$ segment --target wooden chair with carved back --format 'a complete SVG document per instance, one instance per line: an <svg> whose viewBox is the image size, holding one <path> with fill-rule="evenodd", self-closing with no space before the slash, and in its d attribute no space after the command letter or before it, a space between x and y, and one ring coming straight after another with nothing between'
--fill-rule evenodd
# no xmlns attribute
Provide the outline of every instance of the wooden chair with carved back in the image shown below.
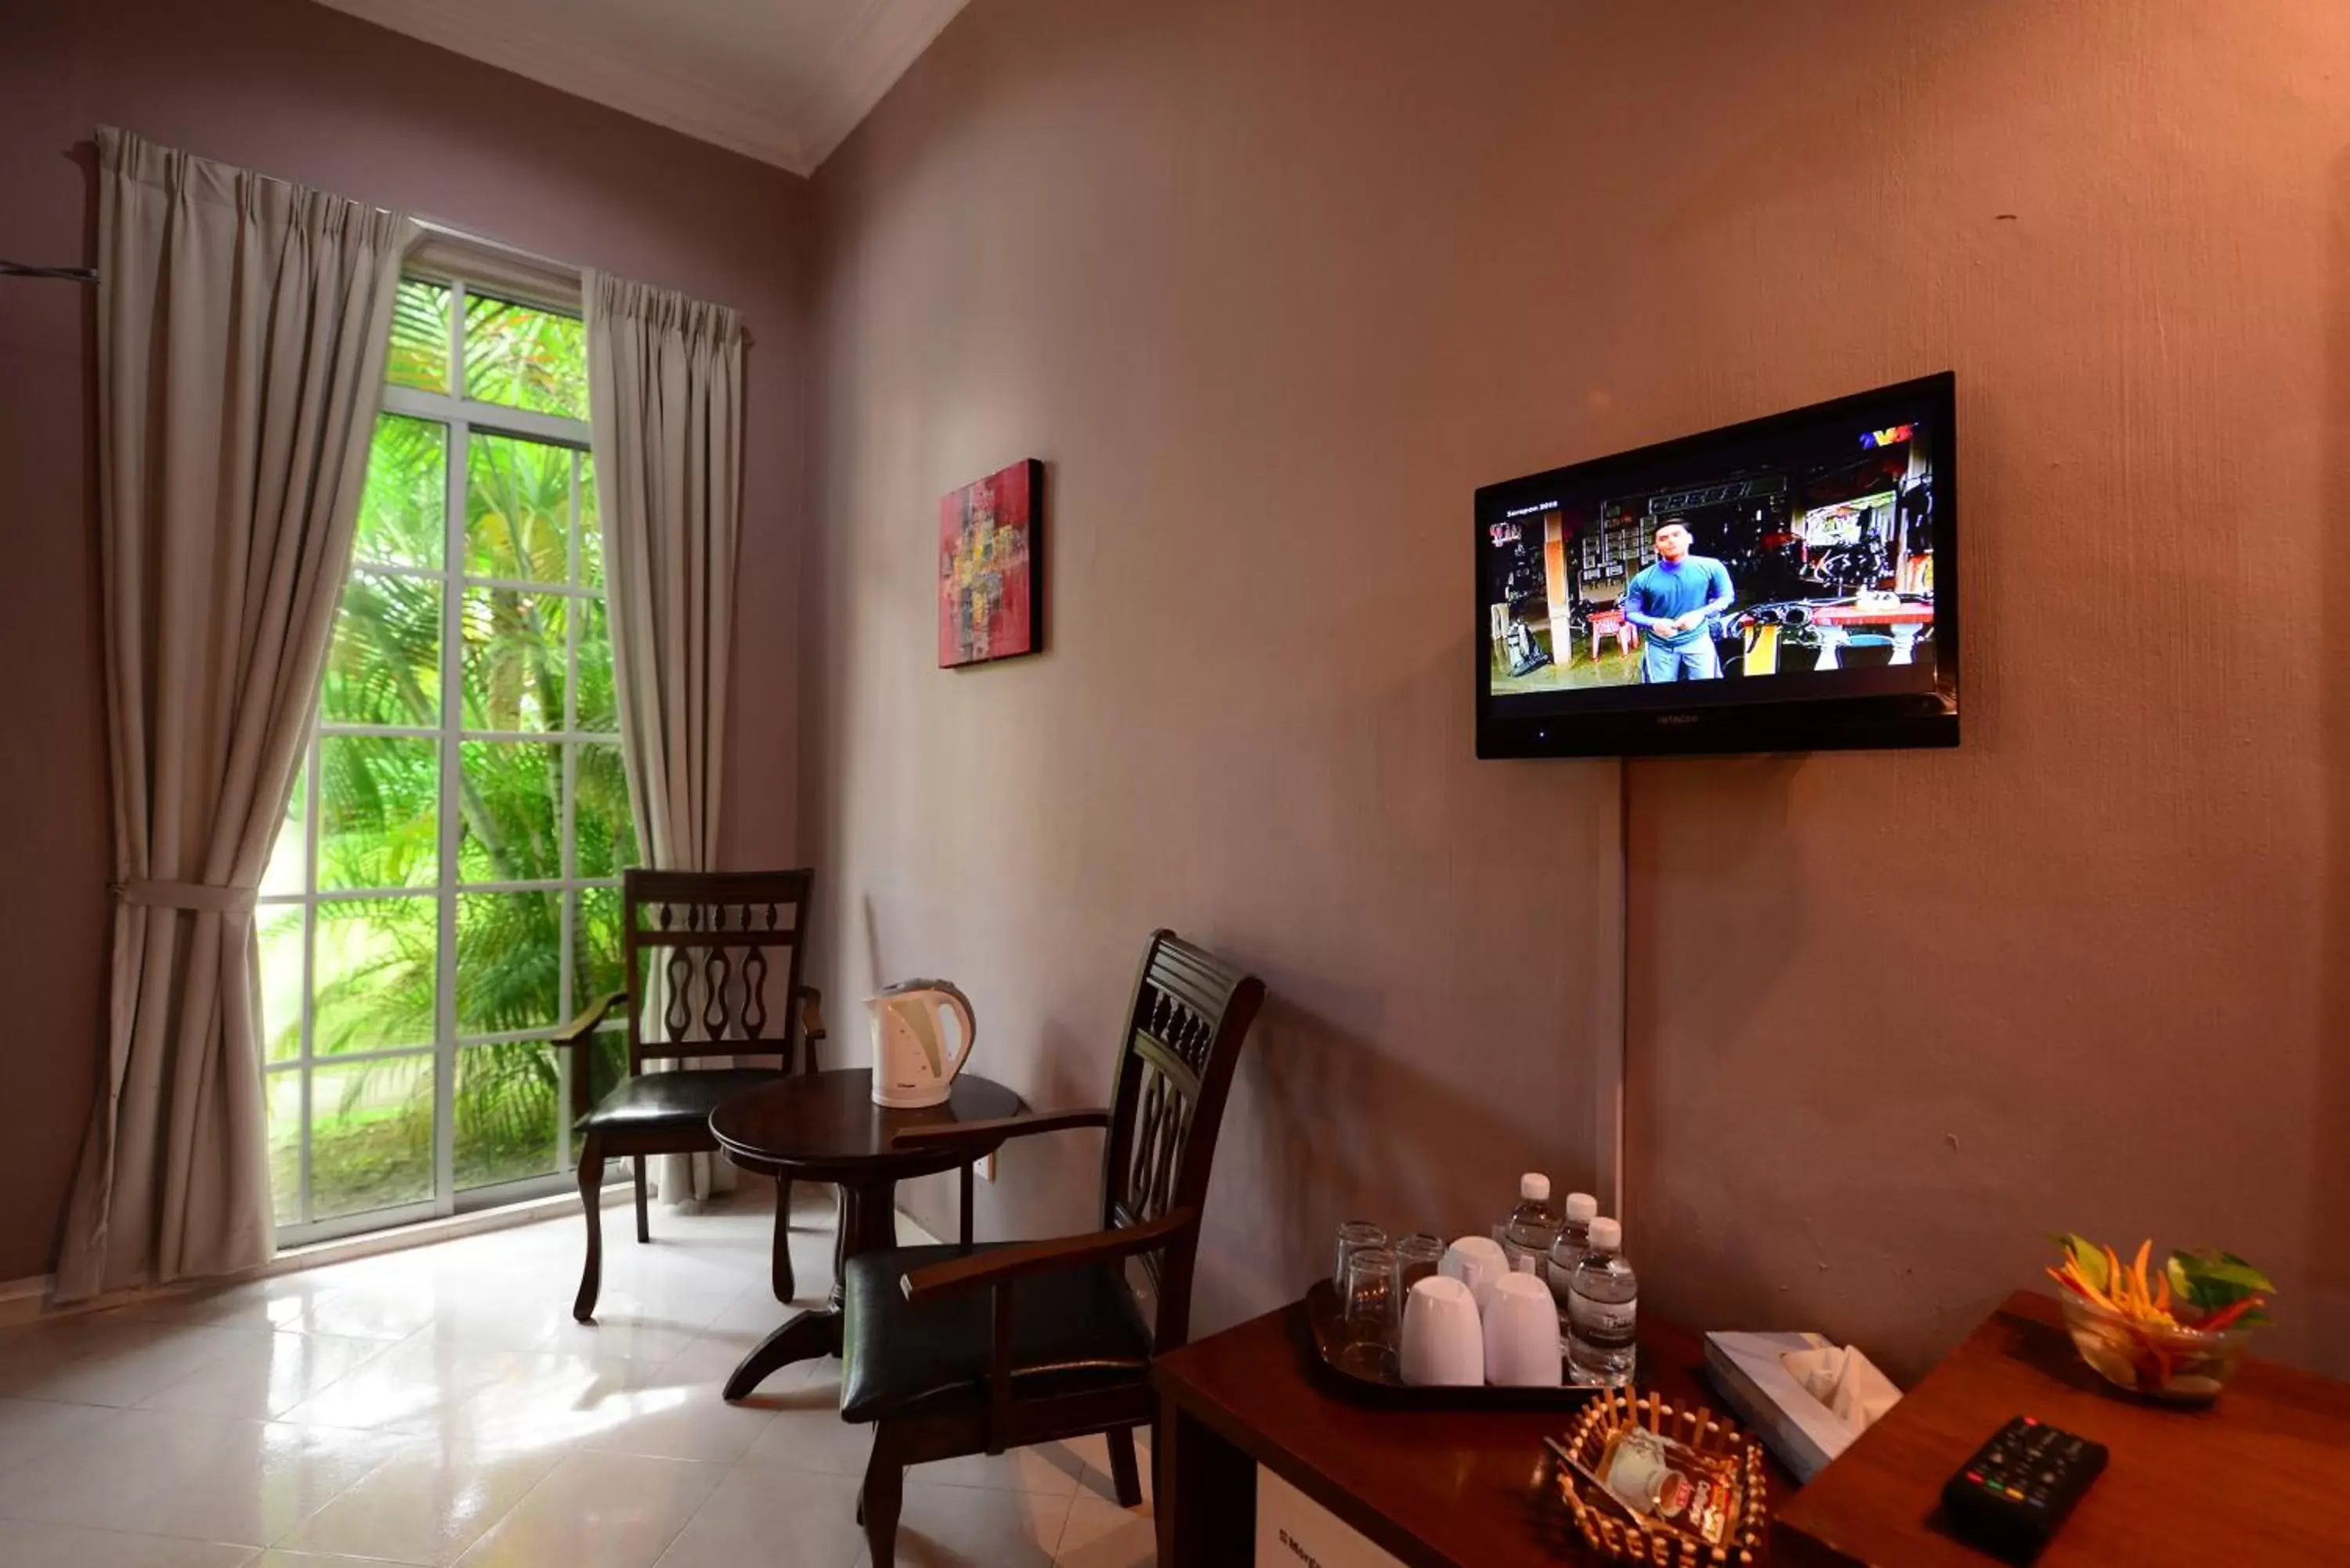
<svg viewBox="0 0 2350 1568"><path fill-rule="evenodd" d="M629 869L623 879L623 974L629 985L597 1000L556 1034L557 1044L579 1048L570 1077L575 1127L586 1136L577 1171L588 1231L586 1260L573 1314L581 1322L591 1320L600 1286L602 1185L607 1159L633 1157L637 1239L650 1241L646 1160L652 1156L717 1150L708 1119L721 1100L799 1067L803 1044L807 1071L818 1071L817 1050L825 1035L819 994L801 981L813 872L806 868L774 872L671 872ZM617 1007L627 1019L625 1069L618 1084L598 1098L593 1088L596 1030ZM788 1246L790 1183L778 1182L772 1284L778 1301L789 1302L794 1293ZM696 1066L704 1057L780 1057L780 1066Z"/></svg>
<svg viewBox="0 0 2350 1568"><path fill-rule="evenodd" d="M1195 1257L1217 1136L1238 1054L1264 994L1262 982L1164 929L1153 933L1142 960L1114 1073L1112 1106L908 1130L893 1140L900 1147L969 1144L983 1152L1010 1138L1076 1127L1106 1127L1099 1231L1035 1243L900 1248L851 1258L844 1279L842 1417L877 1427L859 1509L873 1563L892 1563L905 1466L1105 1432L1119 1502L1130 1509L1142 1500L1132 1429L1156 1418L1150 1361L1187 1343ZM1156 1315L1147 1324L1126 1269L1137 1262L1152 1283Z"/></svg>

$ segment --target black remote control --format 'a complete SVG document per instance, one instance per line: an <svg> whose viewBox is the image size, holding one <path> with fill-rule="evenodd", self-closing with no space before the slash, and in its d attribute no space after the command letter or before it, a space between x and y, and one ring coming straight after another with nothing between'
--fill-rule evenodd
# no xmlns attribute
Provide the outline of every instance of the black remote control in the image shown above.
<svg viewBox="0 0 2350 1568"><path fill-rule="evenodd" d="M1955 1534L1998 1555L2022 1562L2037 1553L2106 1464L2109 1451L2103 1445L2049 1426L2029 1416L2019 1416L2002 1428L1945 1484L1941 1497Z"/></svg>

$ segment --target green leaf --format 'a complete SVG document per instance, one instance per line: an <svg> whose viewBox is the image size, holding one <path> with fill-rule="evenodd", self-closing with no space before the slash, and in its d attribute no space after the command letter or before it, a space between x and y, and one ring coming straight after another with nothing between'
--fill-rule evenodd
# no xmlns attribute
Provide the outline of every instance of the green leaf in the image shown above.
<svg viewBox="0 0 2350 1568"><path fill-rule="evenodd" d="M2053 1238L2069 1255L2081 1277L2095 1290L2105 1292L2110 1287L2105 1250L2075 1233L2062 1233Z"/></svg>
<svg viewBox="0 0 2350 1568"><path fill-rule="evenodd" d="M2174 1252L2166 1266L2177 1302L2187 1307L2189 1319L2204 1317L2250 1295L2274 1295L2274 1283L2246 1261L2231 1253L2215 1250ZM2262 1315L2256 1311L2246 1314L2240 1323L2260 1319Z"/></svg>

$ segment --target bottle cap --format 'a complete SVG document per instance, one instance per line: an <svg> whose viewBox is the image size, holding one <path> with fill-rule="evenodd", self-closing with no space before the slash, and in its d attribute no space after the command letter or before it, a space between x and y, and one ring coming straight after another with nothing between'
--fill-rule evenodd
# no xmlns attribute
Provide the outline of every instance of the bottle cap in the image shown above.
<svg viewBox="0 0 2350 1568"><path fill-rule="evenodd" d="M1622 1230L1620 1221L1614 1218L1594 1218L1590 1223L1587 1240L1592 1251L1601 1252L1615 1252L1620 1251L1622 1243Z"/></svg>
<svg viewBox="0 0 2350 1568"><path fill-rule="evenodd" d="M1568 1195L1565 1200L1565 1216L1571 1223L1586 1224L1597 1216L1597 1204L1595 1196L1586 1193L1575 1192Z"/></svg>
<svg viewBox="0 0 2350 1568"><path fill-rule="evenodd" d="M1551 1191L1551 1184L1547 1176L1540 1173L1527 1173L1521 1176L1520 1192L1522 1199L1534 1201L1547 1202Z"/></svg>

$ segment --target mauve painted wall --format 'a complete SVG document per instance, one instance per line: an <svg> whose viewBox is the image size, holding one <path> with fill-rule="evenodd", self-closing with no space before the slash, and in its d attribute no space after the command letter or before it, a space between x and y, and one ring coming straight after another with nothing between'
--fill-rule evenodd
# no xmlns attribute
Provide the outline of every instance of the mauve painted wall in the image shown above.
<svg viewBox="0 0 2350 1568"><path fill-rule="evenodd" d="M19 260L82 262L94 224L88 140L103 121L200 154L452 223L519 245L735 306L750 326L744 521L738 578L735 712L729 741L725 839L731 862L793 864L796 845L795 591L801 474L801 276L808 201L804 181L299 0L240 0L198 5L148 0L97 5L35 0L9 7L0 45L0 254ZM95 1085L104 1012L104 882L110 874L95 532L88 292L68 285L0 280L0 484L5 484L5 570L0 570L0 668L13 672L0 784L9 895L0 908L0 993L9 1000L0 1041L0 1281L44 1272Z"/></svg>
<svg viewBox="0 0 2350 1568"><path fill-rule="evenodd" d="M2233 1247L2271 1267L2285 1289L2275 1352L2350 1373L2350 11L2329 0L1617 5L1398 0L977 0L818 175L803 801L828 889L826 971L840 992L915 971L955 976L980 1006L979 1064L1050 1106L1097 1099L1134 950L1149 924L1173 923L1256 965L1277 998L1244 1065L1211 1202L1201 1309L1210 1324L1282 1300L1324 1268L1326 1226L1352 1213L1456 1231L1497 1219L1521 1167L1591 1176L1597 1057L1627 994L1632 1043L1629 1238L1654 1309L1710 1324L1821 1327L1913 1374L2008 1288L2033 1282L2053 1229ZM1616 765L1471 762L1469 493L1478 483L1950 366L1961 385L1969 707L1961 752L1632 764L1628 992L1614 925ZM1051 465L1049 652L961 675L931 669L933 508L945 489L1032 453ZM1090 1149L1013 1149L984 1230L1084 1226Z"/></svg>

